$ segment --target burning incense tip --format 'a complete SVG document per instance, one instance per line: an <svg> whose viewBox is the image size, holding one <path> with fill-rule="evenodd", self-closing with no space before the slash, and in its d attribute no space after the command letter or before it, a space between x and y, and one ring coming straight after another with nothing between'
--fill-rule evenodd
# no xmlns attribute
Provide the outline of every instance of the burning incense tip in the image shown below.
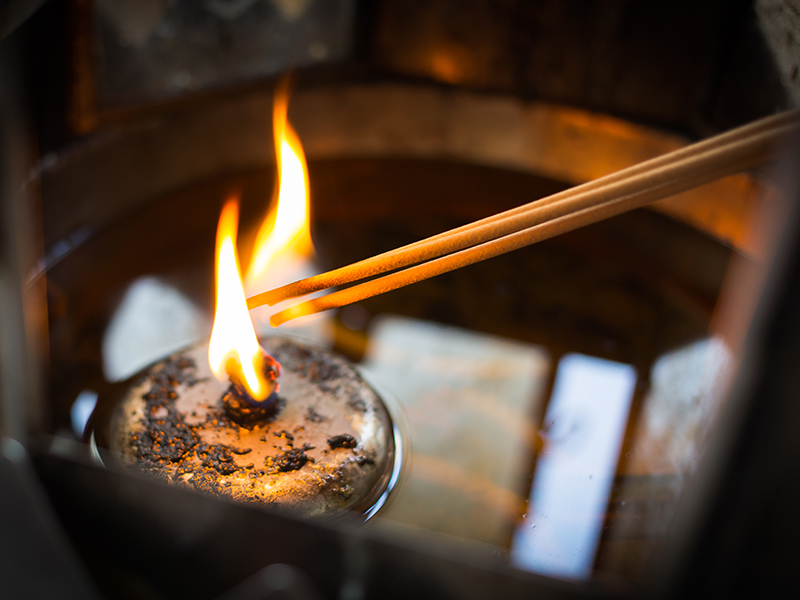
<svg viewBox="0 0 800 600"><path fill-rule="evenodd" d="M311 305L312 301L290 307L271 316L270 321L270 325L273 327L277 327L291 320L313 314L320 311L314 309L309 310L307 305Z"/></svg>

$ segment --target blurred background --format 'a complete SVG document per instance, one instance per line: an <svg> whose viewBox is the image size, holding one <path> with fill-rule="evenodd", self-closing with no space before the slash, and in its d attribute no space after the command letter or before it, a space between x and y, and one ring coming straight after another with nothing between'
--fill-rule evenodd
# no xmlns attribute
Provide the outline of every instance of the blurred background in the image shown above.
<svg viewBox="0 0 800 600"><path fill-rule="evenodd" d="M157 359L208 338L212 324L214 231L221 204L231 188L241 191L241 252L246 258L273 196L272 98L279 77L292 72L289 117L308 155L314 271L335 268L602 176L800 103L800 3L793 0L678 1L220 0L3 0L0 4L0 67L3 269L0 326L3 455L0 554L4 585L19 596L178 597L391 597L411 593L436 597L681 595L693 591L753 590L795 581L797 468L796 358L796 154L787 146L784 158L540 244L350 306L300 327L271 330L265 309L251 312L260 335L295 335L332 348L356 364L392 408L408 451L399 483L386 507L367 523L314 523L228 503L95 466L86 443L89 414L117 385ZM287 272L273 286L306 275Z"/></svg>

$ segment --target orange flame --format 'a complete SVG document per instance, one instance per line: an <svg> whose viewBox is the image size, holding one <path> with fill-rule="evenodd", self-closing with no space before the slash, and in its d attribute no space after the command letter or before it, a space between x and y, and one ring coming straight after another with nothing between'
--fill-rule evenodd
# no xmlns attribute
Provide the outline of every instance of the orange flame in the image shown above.
<svg viewBox="0 0 800 600"><path fill-rule="evenodd" d="M226 382L226 374L245 387L254 400L263 401L271 394L271 388L264 375L263 363L265 354L259 344L248 312L240 274L236 245L238 222L238 199L234 197L227 200L223 208L218 225L216 243L216 302L214 322L208 352L210 367L219 381Z"/></svg>
<svg viewBox="0 0 800 600"><path fill-rule="evenodd" d="M277 256L289 252L293 252L299 255L307 255L313 251L309 225L309 192L308 173L305 155L298 136L287 120L288 100L288 79L281 82L276 93L273 109L273 122L275 151L278 170L277 206L263 222L257 235L253 255L248 273L248 280L254 280L260 277Z"/></svg>

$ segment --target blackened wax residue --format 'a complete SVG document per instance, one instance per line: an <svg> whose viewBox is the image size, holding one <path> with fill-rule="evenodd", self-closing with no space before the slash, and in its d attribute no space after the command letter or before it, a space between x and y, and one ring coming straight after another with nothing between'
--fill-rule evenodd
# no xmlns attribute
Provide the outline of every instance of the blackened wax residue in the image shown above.
<svg viewBox="0 0 800 600"><path fill-rule="evenodd" d="M340 434L327 439L328 444L331 449L340 448L355 448L357 445L357 441L352 435L348 434Z"/></svg>
<svg viewBox="0 0 800 600"><path fill-rule="evenodd" d="M325 420L325 417L321 415L315 410L311 407L308 407L306 412L304 416L306 420L312 422L319 423Z"/></svg>
<svg viewBox="0 0 800 600"><path fill-rule="evenodd" d="M142 432L133 436L132 443L135 453L151 474L161 474L159 469L147 468L147 466L163 467L169 464L178 464L178 477L192 471L180 466L182 460L194 452L213 481L213 472L228 476L238 469L233 460L232 449L224 445L211 446L201 442L196 427L188 425L176 408L177 389L180 384L191 386L198 381L195 376L196 363L188 357L178 357L165 360L159 370L149 374L151 387L143 396L145 403ZM197 488L207 477L195 477L192 482Z"/></svg>
<svg viewBox="0 0 800 600"><path fill-rule="evenodd" d="M231 449L223 445L215 445L199 444L196 450L197 456L201 461L203 467L213 469L222 475L229 475L238 469L233 460Z"/></svg>
<svg viewBox="0 0 800 600"><path fill-rule="evenodd" d="M150 374L151 388L143 396L145 407L143 419L144 428L142 434L134 436L132 443L137 457L145 464L163 465L176 462L182 458L198 444L199 438L194 430L184 422L175 407L176 391L178 385L182 383L192 385L198 381L194 376L196 365L192 359L184 357L166 360L159 371Z"/></svg>
<svg viewBox="0 0 800 600"><path fill-rule="evenodd" d="M280 472L286 472L298 470L304 466L310 459L307 455L305 451L313 448L307 444L300 448L291 448L278 454L273 458L267 458L265 464L267 467Z"/></svg>
<svg viewBox="0 0 800 600"><path fill-rule="evenodd" d="M294 441L294 436L291 432L284 430L283 430L279 432L274 432L273 436L274 435L277 437L286 439L290 441Z"/></svg>
<svg viewBox="0 0 800 600"><path fill-rule="evenodd" d="M257 425L272 422L285 405L285 400L276 394L271 397L271 401L266 403L262 406L254 406L245 400L232 383L223 398L223 404L226 416L234 423L251 431Z"/></svg>

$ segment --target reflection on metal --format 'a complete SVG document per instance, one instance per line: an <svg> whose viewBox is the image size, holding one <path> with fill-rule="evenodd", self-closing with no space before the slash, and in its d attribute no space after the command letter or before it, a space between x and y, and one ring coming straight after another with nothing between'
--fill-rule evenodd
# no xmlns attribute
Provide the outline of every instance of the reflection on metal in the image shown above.
<svg viewBox="0 0 800 600"><path fill-rule="evenodd" d="M379 318L372 326L364 368L371 377L396 396L407 420L412 457L408 464L407 476L379 517L498 546L506 546L514 525L523 509L525 500L517 492L520 481L526 479L533 438L529 418L541 402L548 374L549 358L542 348L479 333L417 320L392 316Z"/></svg>
<svg viewBox="0 0 800 600"><path fill-rule="evenodd" d="M82 438L87 423L97 402L98 394L91 390L83 390L78 395L70 408L70 417L73 431L78 438Z"/></svg>
<svg viewBox="0 0 800 600"><path fill-rule="evenodd" d="M556 576L578 578L590 577L616 467L636 378L636 371L629 365L577 354L568 354L559 363L553 391L545 419L546 441L537 464L529 501L529 511L517 529L511 549L511 562L522 569Z"/></svg>
<svg viewBox="0 0 800 600"><path fill-rule="evenodd" d="M110 382L127 378L155 360L209 336L211 318L200 310L177 289L156 278L144 277L131 284L102 337L103 373Z"/></svg>

